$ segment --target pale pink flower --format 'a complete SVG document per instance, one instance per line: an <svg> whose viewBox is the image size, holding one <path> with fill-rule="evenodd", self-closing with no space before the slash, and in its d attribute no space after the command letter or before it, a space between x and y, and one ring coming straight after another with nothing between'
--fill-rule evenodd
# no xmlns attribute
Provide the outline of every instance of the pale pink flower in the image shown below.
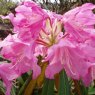
<svg viewBox="0 0 95 95"><path fill-rule="evenodd" d="M58 65L56 61L58 60L56 60L57 58L58 56L57 55L59 55L55 53L58 52L56 50L53 52L49 52L51 51L51 47L56 44L61 40L59 39L62 39L64 35L63 34L61 31L62 27L62 25L61 21L60 21L56 18L57 19L51 18L49 19L47 19L44 25L44 29L43 27L39 34L39 37L36 41L38 45L37 45L35 53L37 56L37 54L42 55L43 58L45 58L44 62L45 61L50 61L50 60L51 59L47 58L44 57L48 56L52 59L54 57L55 57L54 59L55 63L54 62L53 66L49 66L51 65L51 62L49 64L49 65L46 70L46 77L51 78L55 75L54 74L59 72L60 70L60 68L61 67L61 70L63 68L60 64L60 62L58 67ZM58 69L53 69L56 68ZM55 56L57 56L57 57L56 57Z"/></svg>
<svg viewBox="0 0 95 95"><path fill-rule="evenodd" d="M95 14L93 12L94 8L95 10L95 5L94 5L90 3L87 3L81 6L71 10L67 12L63 15L63 20L65 31L72 35L73 35L74 38L79 41L84 41L90 37L94 37L93 36L95 37L95 32L93 31L95 31L94 27L95 23Z"/></svg>
<svg viewBox="0 0 95 95"><path fill-rule="evenodd" d="M6 95L10 95L10 92L12 87L12 83L13 79L16 79L19 75L14 71L16 70L11 69L12 65L13 64L3 63L1 64L0 65L0 78L3 80L4 84L5 88L6 86Z"/></svg>
<svg viewBox="0 0 95 95"><path fill-rule="evenodd" d="M95 52L94 54L95 48L95 38L89 38L89 39L84 42L85 43L81 43L80 42L79 47L83 52L86 56L86 60L92 64L89 65L91 65L89 69L89 73L88 77L90 74L93 80L95 79Z"/></svg>
<svg viewBox="0 0 95 95"><path fill-rule="evenodd" d="M41 30L39 35L39 39L37 39L37 43L41 45L46 48L47 48L47 51L45 53L46 57L45 57L44 61L48 61L49 63L49 65L47 66L45 74L47 78L53 79L55 74L60 72L64 68L68 76L74 79L80 80L81 79L85 85L86 86L88 86L91 82L93 78L91 77L93 77L91 73L93 71L91 70L95 65L95 63L92 61L91 60L92 56L94 56L94 54L91 54L89 57L89 54L90 53L93 51L89 50L89 53L86 50L84 50L84 46L85 48L87 47L86 42L87 44L86 40L84 43L84 41L80 43L74 38L73 37L72 32L71 34L67 32L64 35L62 32L62 22L57 19L53 20L51 19L47 19L46 22L45 26L44 24L44 29ZM82 39L81 36L80 39ZM89 48L89 47L87 48L88 50ZM86 77L90 76L89 77L89 78ZM91 43L90 41L89 44ZM42 54L41 52L40 54ZM69 34L66 34L67 33Z"/></svg>
<svg viewBox="0 0 95 95"><path fill-rule="evenodd" d="M61 32L60 32L62 27L61 24L62 24L61 21L60 21L56 18L57 19L52 18L48 18L44 24L44 27L42 28L36 41L37 45L35 51L36 49L35 54L36 55L42 55L44 58L47 54L47 52L48 48L57 43L58 43L59 40L63 37L63 33Z"/></svg>
<svg viewBox="0 0 95 95"><path fill-rule="evenodd" d="M9 19L12 23L14 27L14 31L12 32L19 33L18 37L24 41L26 42L28 41L35 40L35 39L39 34L40 31L43 26L43 23L46 18L48 18L48 14L39 6L35 3L31 1L26 1L28 2L24 2L15 9L16 12L15 15L11 13L7 16L6 17L2 16L0 16L4 19Z"/></svg>
<svg viewBox="0 0 95 95"><path fill-rule="evenodd" d="M53 79L55 74L60 72L60 71L64 69L69 77L79 80L80 80L80 78L87 87L94 78L95 80L95 55L94 53L95 49L95 45L94 43L95 39L95 35L94 31L95 31L94 27L95 19L95 14L92 12L95 7L95 5L88 3L74 9L64 14L63 17L60 15L55 14L51 12L45 12L47 11L41 9L38 5L33 2L32 2L26 1L28 2L24 2L15 9L16 13L15 16L11 13L7 16L1 18L6 19L10 19L14 27L14 32L17 34L11 35L10 35L0 42L0 47L2 47L1 54L2 54L4 58L11 60L11 64L10 68L15 70L14 71L19 75L20 75L31 70L33 70L33 78L35 78L41 73L40 68L37 64L37 58L40 54L43 58L43 61L45 61L49 62L48 66L47 66L45 74L47 78ZM65 33L62 32L62 23L63 21ZM3 80L6 79L5 77Z"/></svg>
<svg viewBox="0 0 95 95"><path fill-rule="evenodd" d="M87 58L86 60L86 55L84 54L82 50L81 50L72 42L68 39L68 37L65 38L60 40L59 43L52 46L48 49L47 55L45 60L49 62L49 64L47 68L46 67L46 71L45 74L47 78L53 79L55 74L60 72L61 70L65 69L66 72L68 76L74 79L79 80L81 79L85 85L86 86L88 86L91 82L93 77L91 73L93 71L91 70L94 66L95 68L95 63L88 62ZM88 77L89 75L89 79Z"/></svg>
<svg viewBox="0 0 95 95"><path fill-rule="evenodd" d="M30 43L26 43L21 41L21 40L16 37L18 37L16 33L15 35L10 35L2 42L4 42L4 46L1 47L3 47L1 51L2 56L7 59L11 61L12 65L11 69L12 68L14 68L16 72L20 75L24 73L30 71L28 70L33 70L33 78L36 78L40 73L40 68L37 64L37 59L34 55L35 46L34 42ZM5 42L6 44L8 41L9 45L7 43L5 46Z"/></svg>
<svg viewBox="0 0 95 95"><path fill-rule="evenodd" d="M92 68L95 68L95 52L94 54L95 48L95 27L94 29L95 25L95 15L93 11L94 11L95 7L95 5L90 3L87 3L83 5L72 10L71 10L63 15L63 19L62 20L64 24L64 28L66 32L70 35L70 40L71 38L74 42L75 41L76 44L79 49L83 52L82 54L86 56L85 59L90 66L89 66L87 75L84 77L83 78L84 83L88 85L90 81L95 79L95 70ZM88 77L89 75L89 79Z"/></svg>

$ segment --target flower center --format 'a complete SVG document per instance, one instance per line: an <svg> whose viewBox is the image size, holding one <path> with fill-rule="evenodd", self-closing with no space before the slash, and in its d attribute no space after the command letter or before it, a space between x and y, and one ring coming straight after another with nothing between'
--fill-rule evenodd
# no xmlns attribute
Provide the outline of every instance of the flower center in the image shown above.
<svg viewBox="0 0 95 95"><path fill-rule="evenodd" d="M47 18L46 23L44 27L40 32L39 37L37 40L38 43L43 45L48 46L48 47L53 45L56 44L63 35L62 31L61 33L62 29L62 28L61 24L62 26L61 22L56 19L52 22L51 22L49 18L48 20Z"/></svg>

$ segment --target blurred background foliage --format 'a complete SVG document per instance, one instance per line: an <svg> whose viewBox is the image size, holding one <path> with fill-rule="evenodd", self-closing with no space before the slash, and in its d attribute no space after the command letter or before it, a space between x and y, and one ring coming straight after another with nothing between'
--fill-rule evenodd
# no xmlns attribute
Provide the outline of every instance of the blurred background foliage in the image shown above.
<svg viewBox="0 0 95 95"><path fill-rule="evenodd" d="M6 15L10 12L12 11L13 13L15 6L16 8L17 3L16 3L11 0L0 0L0 15L3 14L1 15Z"/></svg>
<svg viewBox="0 0 95 95"><path fill-rule="evenodd" d="M16 80L13 81L13 87L11 91L11 95L91 95L95 95L95 82L93 82L89 88L84 87L81 82L82 81L78 81L69 79L68 78L65 73L64 71L60 72L60 75L56 75L54 80L45 79L44 73L46 66L42 66L42 71L41 76L37 77L39 78L35 80L31 80L31 72L29 72L23 75ZM50 10L59 14L63 14L69 10L81 5L85 3L90 2L95 4L95 0L53 0L53 2L50 1L52 0L30 0L36 2L40 4L42 8L44 8L48 10ZM17 2L15 2L11 0L0 0L0 15L6 15L10 13L11 12L15 14L15 8L19 3L15 0ZM3 40L10 32L12 35L12 29L13 27L10 21L6 20L4 20L0 19L0 40ZM5 88L1 85L3 85L2 81L0 81L0 95L4 95L5 92ZM5 59L1 57L0 57L0 63L2 63L4 61L9 61ZM58 80L60 80L60 83L58 83ZM43 84L44 80L45 82L43 86ZM57 86L60 85L60 87ZM20 0L22 1L24 0ZM38 87L37 85L38 83ZM42 91L42 94L41 93Z"/></svg>

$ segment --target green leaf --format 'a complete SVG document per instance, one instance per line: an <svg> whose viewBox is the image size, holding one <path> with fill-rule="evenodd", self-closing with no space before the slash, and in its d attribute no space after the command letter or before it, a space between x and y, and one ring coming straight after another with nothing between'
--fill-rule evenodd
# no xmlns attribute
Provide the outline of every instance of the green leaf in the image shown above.
<svg viewBox="0 0 95 95"><path fill-rule="evenodd" d="M19 77L18 80L23 86L24 82L24 81L22 77Z"/></svg>
<svg viewBox="0 0 95 95"><path fill-rule="evenodd" d="M49 79L45 79L42 91L42 95L46 95L48 87L49 81Z"/></svg>
<svg viewBox="0 0 95 95"><path fill-rule="evenodd" d="M70 93L70 86L68 78L65 72L66 71L61 71L60 74L60 79L59 88L58 95L70 95L71 91Z"/></svg>
<svg viewBox="0 0 95 95"><path fill-rule="evenodd" d="M82 95L88 95L88 87L86 87L83 85L81 85L81 89Z"/></svg>
<svg viewBox="0 0 95 95"><path fill-rule="evenodd" d="M53 80L49 80L48 89L47 95L54 95L54 80L52 79Z"/></svg>
<svg viewBox="0 0 95 95"><path fill-rule="evenodd" d="M89 95L95 95L95 88L93 87L89 87L88 94Z"/></svg>
<svg viewBox="0 0 95 95"><path fill-rule="evenodd" d="M12 87L11 91L11 95L16 95L16 91L15 87Z"/></svg>
<svg viewBox="0 0 95 95"><path fill-rule="evenodd" d="M28 83L29 83L31 79L31 74L24 83L20 89L18 93L18 95L23 95L23 93Z"/></svg>
<svg viewBox="0 0 95 95"><path fill-rule="evenodd" d="M0 81L0 95L1 93L4 94L5 92L5 88L3 87L3 83L4 82Z"/></svg>
<svg viewBox="0 0 95 95"><path fill-rule="evenodd" d="M45 79L44 85L42 91L42 95L54 95L54 80L52 79Z"/></svg>

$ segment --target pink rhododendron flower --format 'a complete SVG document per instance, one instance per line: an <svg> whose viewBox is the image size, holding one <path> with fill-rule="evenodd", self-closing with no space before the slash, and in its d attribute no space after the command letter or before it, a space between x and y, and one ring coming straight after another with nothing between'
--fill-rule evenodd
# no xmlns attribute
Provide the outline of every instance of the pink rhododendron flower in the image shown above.
<svg viewBox="0 0 95 95"><path fill-rule="evenodd" d="M61 31L60 33L62 26L61 28L61 23L62 22L58 21L57 17L54 21L54 18L50 18L48 19L47 19L44 25L44 26L40 32L38 37L36 41L37 45L35 51L36 49L35 54L36 55L42 55L44 58L47 54L47 51L49 47L50 47L54 44L58 43L59 40L63 37L63 33Z"/></svg>
<svg viewBox="0 0 95 95"><path fill-rule="evenodd" d="M88 76L90 76L91 72L93 72L92 76L94 80L95 73L94 69L90 69L95 67L93 64L95 64L95 53L94 55L95 47L94 41L95 39L95 34L94 30L95 31L94 27L95 23L95 15L93 11L95 9L95 5L90 3L87 3L68 12L63 15L63 20L65 31L69 33L70 36L71 34L71 39L75 40L77 42L75 43L79 43L77 45L84 54L86 56L86 60L89 62L90 62L89 72Z"/></svg>
<svg viewBox="0 0 95 95"><path fill-rule="evenodd" d="M40 68L37 64L37 59L34 55L33 52L34 54L35 44L33 43L26 43L22 42L19 38L18 40L16 33L15 35L10 35L3 41L4 43L10 42L11 42L11 44L9 43L9 46L7 43L5 47L5 43L4 45L2 49L1 53L5 58L10 60L12 64L12 67L10 68L14 68L19 75L22 75L20 74L30 71L28 70L33 70L33 78L36 78L40 73ZM8 37L8 41L7 39Z"/></svg>
<svg viewBox="0 0 95 95"><path fill-rule="evenodd" d="M46 77L50 79L53 79L55 74L60 72L60 71L64 69L66 71L67 75L73 79L80 80L82 80L86 87L87 86L91 83L91 81L95 79L95 52L94 54L95 48L95 32L94 34L95 28L94 30L95 24L95 15L93 12L94 8L95 10L95 5L88 3L74 9L68 12L63 15L55 14L55 13L44 10L34 2L27 1L20 4L15 10L15 14L10 13L7 17L1 16L4 19L9 19L12 23L14 27L14 28L13 32L16 33L12 35L8 35L3 41L0 41L0 48L2 48L0 52L1 55L12 62L9 65L8 63L0 64L0 78L2 78L7 88L6 95L10 95L10 91L12 86L12 80L17 78L19 76L31 70L33 71L33 78L36 78L41 72L41 70L37 63L39 62L37 58L40 54L42 56L43 60L44 61L48 62L48 65L45 72ZM64 24L64 30L65 32L62 31L62 27Z"/></svg>
<svg viewBox="0 0 95 95"><path fill-rule="evenodd" d="M15 15L11 13L7 16L5 17L2 16L3 19L10 19L14 27L14 31L15 33L19 33L19 35L18 35L20 39L24 40L22 41L27 41L36 40L34 39L38 36L39 32L41 29L43 25L44 20L47 18L48 18L48 14L39 6L35 3L31 1L32 2L28 1L26 2L24 2L15 9L16 12Z"/></svg>
<svg viewBox="0 0 95 95"><path fill-rule="evenodd" d="M51 47L55 44L57 44L64 35L63 34L61 31L62 27L62 25L61 21L60 21L56 18L57 19L51 18L49 19L47 19L43 29L40 31L39 38L37 39L38 49L36 46L36 55L38 53L40 55L44 56L45 59L45 61L49 61L50 62L49 65L46 70L46 77L51 78L55 77L54 76L54 74L58 73L61 69L62 71L63 66L62 68L62 64L58 63L60 64L58 66L57 62L58 64L57 60L58 54L55 52L59 52L55 50L56 51L52 52L54 51L50 52L51 51ZM54 65L50 65L53 63L49 60L53 59L54 57L54 62L56 62L52 64ZM46 55L47 57L46 59L45 57ZM49 55L49 59L48 57ZM57 69L54 69L55 68Z"/></svg>
<svg viewBox="0 0 95 95"><path fill-rule="evenodd" d="M12 87L12 83L13 79L16 79L19 75L14 71L16 70L11 69L12 64L5 63L1 63L3 64L0 64L0 77L3 81L6 88L6 95L10 95L11 87Z"/></svg>
<svg viewBox="0 0 95 95"><path fill-rule="evenodd" d="M82 51L75 46L72 42L70 42L68 38L63 38L65 39L61 39L59 43L52 46L48 49L48 53L46 59L46 61L49 61L49 65L46 70L46 77L49 78L53 79L55 74L59 72L63 69L65 69L66 72L68 76L74 79L80 80L81 79L87 87L91 82L92 80L91 72L89 72L89 68L92 67L93 64L95 67L95 63L91 63L86 61L85 58L86 58ZM89 79L86 78L89 76ZM82 54L84 55L81 55Z"/></svg>
<svg viewBox="0 0 95 95"><path fill-rule="evenodd" d="M70 35L73 33L69 34L71 33L65 34L67 33L63 34L62 31L62 23L56 19L52 21L51 19L47 19L46 23L45 28L40 31L39 39L37 40L38 44L39 44L47 48L47 51L45 61L48 61L49 63L48 68L47 66L46 71L45 73L46 77L52 79L56 73L58 73L63 69L65 69L66 72L68 76L69 76L74 79L80 80L81 79L87 87L91 82L92 81L92 77L91 72L92 72L90 68L92 68L95 64L95 63L89 60L89 63L87 59L86 60L87 55L89 59L90 58L92 57L88 55L90 54L85 53L87 52L87 51L82 48L84 48L83 46L84 42L80 43L74 38L71 37L74 37ZM88 77L89 75L89 79L84 78L87 77ZM88 52L90 53L92 52L90 51ZM88 47L87 49L89 49ZM84 55L81 55L82 54Z"/></svg>
<svg viewBox="0 0 95 95"><path fill-rule="evenodd" d="M67 12L63 15L63 20L65 31L68 32L68 33L73 35L73 37L79 41L83 41L91 37L95 36L94 30L95 31L94 27L95 21L95 14L93 12L94 8L95 10L95 5L94 5L90 3L87 3L81 6L71 10Z"/></svg>

